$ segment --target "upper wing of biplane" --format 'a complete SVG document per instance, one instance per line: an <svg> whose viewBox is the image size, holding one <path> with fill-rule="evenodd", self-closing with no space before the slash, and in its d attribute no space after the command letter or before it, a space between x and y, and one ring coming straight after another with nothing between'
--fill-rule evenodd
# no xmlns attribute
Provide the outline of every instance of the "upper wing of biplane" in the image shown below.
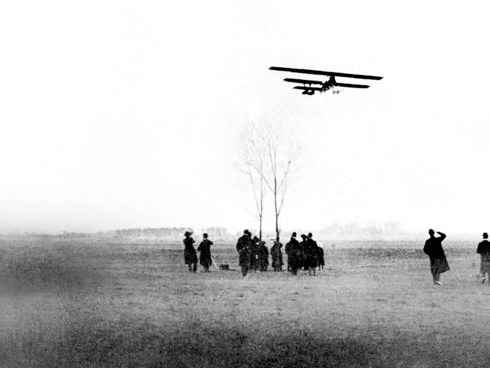
<svg viewBox="0 0 490 368"><path fill-rule="evenodd" d="M286 68L282 67L275 67L273 66L269 68L271 70L288 72L308 74L317 75L321 75L338 77L355 78L360 79L364 79L381 80L383 77L367 75L354 74L323 71L312 70L306 69Z"/></svg>

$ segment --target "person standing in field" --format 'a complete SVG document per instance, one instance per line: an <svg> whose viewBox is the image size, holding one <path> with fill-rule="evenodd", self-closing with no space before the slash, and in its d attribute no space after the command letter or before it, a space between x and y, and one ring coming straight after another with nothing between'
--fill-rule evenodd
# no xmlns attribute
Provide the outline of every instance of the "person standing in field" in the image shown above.
<svg viewBox="0 0 490 368"><path fill-rule="evenodd" d="M300 268L303 268L305 271L309 269L308 267L306 251L307 247L307 236L304 234L301 235L302 241L298 244L300 244L301 254L301 264Z"/></svg>
<svg viewBox="0 0 490 368"><path fill-rule="evenodd" d="M208 239L208 234L204 232L203 236L203 240L200 244L197 249L200 253L200 255L199 259L200 263L204 268L204 272L209 272L209 269L212 264L212 260L210 247L214 243Z"/></svg>
<svg viewBox="0 0 490 368"><path fill-rule="evenodd" d="M484 283L485 281L485 274L488 274L489 280L489 284L490 282L490 243L488 240L488 233L484 232L486 233L483 233L483 241L479 243L477 249L477 253L480 254L481 258L481 265L480 269L481 275L481 282Z"/></svg>
<svg viewBox="0 0 490 368"><path fill-rule="evenodd" d="M238 240L236 247L236 249L239 254L239 264L242 270L242 276L246 276L248 272L250 267L251 253L251 245L252 241L251 237L251 233L246 229L243 234Z"/></svg>
<svg viewBox="0 0 490 368"><path fill-rule="evenodd" d="M288 265L293 275L297 275L297 271L301 268L302 264L301 258L302 254L301 248L300 244L296 238L297 235L296 232L293 232L290 241L286 245L286 250L288 258Z"/></svg>
<svg viewBox="0 0 490 368"><path fill-rule="evenodd" d="M254 236L251 242L251 246L250 253L251 251L250 258L250 270L253 271L258 272L259 266L259 238L256 236Z"/></svg>
<svg viewBox="0 0 490 368"><path fill-rule="evenodd" d="M316 242L312 237L312 233L309 233L305 244L306 248L305 247L306 259L306 263L308 267L308 273L311 277L311 275L316 276L316 267L318 267L318 246Z"/></svg>
<svg viewBox="0 0 490 368"><path fill-rule="evenodd" d="M287 272L292 272L291 261L291 250L292 246L291 241L290 241L286 243L285 247L285 251L287 258ZM292 237L291 239L293 239Z"/></svg>
<svg viewBox="0 0 490 368"><path fill-rule="evenodd" d="M262 272L266 272L269 264L269 251L266 245L265 241L260 241L259 239L259 253L258 257L259 261L259 271Z"/></svg>
<svg viewBox="0 0 490 368"><path fill-rule="evenodd" d="M433 278L434 284L442 286L442 284L440 281L440 275L445 272L450 270L450 268L446 258L445 253L442 247L442 242L446 237L445 233L440 232L436 232L441 236L437 237L434 236L435 232L431 229L428 230L430 237L426 242L423 249L425 254L429 255L430 261L430 267Z"/></svg>
<svg viewBox="0 0 490 368"><path fill-rule="evenodd" d="M324 251L321 245L318 245L317 250L318 250L317 254L318 262L318 269L321 270L319 269L323 270L324 268L325 262L324 255Z"/></svg>
<svg viewBox="0 0 490 368"><path fill-rule="evenodd" d="M198 263L197 254L193 244L195 243L194 239L191 237L192 233L193 232L186 231L184 235L185 237L183 241L185 246L184 251L184 256L185 264L187 264L190 272L196 272L197 270L197 261Z"/></svg>
<svg viewBox="0 0 490 368"><path fill-rule="evenodd" d="M271 248L272 266L275 272L279 272L282 271L283 260L282 259L282 251L281 249L283 245L279 242L279 237L277 237L275 241L274 239L274 244Z"/></svg>

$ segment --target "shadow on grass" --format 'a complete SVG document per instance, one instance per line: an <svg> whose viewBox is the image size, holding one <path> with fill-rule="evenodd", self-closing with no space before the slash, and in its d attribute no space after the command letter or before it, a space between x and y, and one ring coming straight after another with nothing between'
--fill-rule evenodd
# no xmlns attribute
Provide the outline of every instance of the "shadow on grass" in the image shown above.
<svg viewBox="0 0 490 368"><path fill-rule="evenodd" d="M4 246L0 248L0 290L25 292L30 291L43 291L47 289L80 289L101 280L104 273L100 267L96 249L89 247L79 247L68 244L38 244Z"/></svg>
<svg viewBox="0 0 490 368"><path fill-rule="evenodd" d="M275 335L271 333L251 333L238 327L222 326L207 327L201 323L183 325L179 330L163 328L148 324L129 321L110 324L106 321L93 319L76 321L65 332L63 338L49 346L40 346L27 335L23 342L24 349L16 351L16 356L0 350L0 356L6 357L16 367L20 361L22 366L77 367L279 367L450 367L458 366L485 367L490 354L477 347L470 351L459 340L449 341L449 347L438 344L430 337L418 337L399 335L391 339L380 337L379 331L372 336L364 334L343 338L332 336L309 336L292 332L286 335Z"/></svg>

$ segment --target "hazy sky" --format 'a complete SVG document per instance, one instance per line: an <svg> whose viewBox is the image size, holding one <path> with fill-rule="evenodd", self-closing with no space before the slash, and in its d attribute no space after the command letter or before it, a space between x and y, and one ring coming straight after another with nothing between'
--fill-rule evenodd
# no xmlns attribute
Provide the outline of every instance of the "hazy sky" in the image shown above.
<svg viewBox="0 0 490 368"><path fill-rule="evenodd" d="M488 101L490 69L488 6L486 1L212 1L48 1L4 1L0 6L0 170L0 231L93 231L132 227L186 226L190 227L223 226L233 229L254 228L253 199L245 177L236 169L240 131L251 122L270 122L288 127L302 149L283 212L282 227L317 229L334 222L399 220L405 228L426 233L428 226L445 231L490 231L490 173L490 105ZM371 89L303 96L281 80L294 75L267 70L271 65L384 76L382 81L370 81ZM268 226L272 225L272 208L269 200Z"/></svg>

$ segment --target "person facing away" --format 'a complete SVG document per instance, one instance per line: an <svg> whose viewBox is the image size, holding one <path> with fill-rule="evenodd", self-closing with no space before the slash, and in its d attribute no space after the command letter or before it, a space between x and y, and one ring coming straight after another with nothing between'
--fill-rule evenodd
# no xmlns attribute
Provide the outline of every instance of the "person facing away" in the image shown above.
<svg viewBox="0 0 490 368"><path fill-rule="evenodd" d="M283 245L279 242L279 237L277 237L274 241L273 239L274 244L271 248L271 251L270 251L272 259L272 266L275 272L279 272L282 271L283 260L282 259L282 251L281 249Z"/></svg>
<svg viewBox="0 0 490 368"><path fill-rule="evenodd" d="M184 247L184 256L185 264L187 264L190 272L196 272L197 270L197 254L193 244L195 243L194 239L191 237L192 233L193 232L186 231L184 235L186 237L183 239Z"/></svg>
<svg viewBox="0 0 490 368"><path fill-rule="evenodd" d="M424 249L424 253L428 255L430 260L430 266L431 272L433 279L434 284L439 285L443 285L440 281L440 275L445 272L450 270L450 268L446 258L445 253L442 247L442 242L446 237L445 233L440 232L436 232L441 236L437 237L434 236L435 232L430 228L428 232L431 237L425 242Z"/></svg>
<svg viewBox="0 0 490 368"><path fill-rule="evenodd" d="M250 270L258 272L259 266L259 238L256 236L254 236L251 242L250 255Z"/></svg>
<svg viewBox="0 0 490 368"><path fill-rule="evenodd" d="M242 270L242 276L246 276L248 272L250 267L251 251L251 245L252 241L251 237L251 233L246 229L243 234L238 240L236 247L236 249L239 254L239 264Z"/></svg>
<svg viewBox="0 0 490 368"><path fill-rule="evenodd" d="M488 280L490 284L490 243L488 240L488 233L484 232L486 233L483 233L483 241L479 243L477 249L477 253L480 254L481 258L480 272L481 276L481 282L484 283L485 281L485 274L488 274Z"/></svg>
<svg viewBox="0 0 490 368"><path fill-rule="evenodd" d="M296 232L293 232L290 241L286 245L286 251L288 258L288 267L293 275L297 275L297 271L302 267L302 253L300 244L296 238L297 235Z"/></svg>
<svg viewBox="0 0 490 368"><path fill-rule="evenodd" d="M306 256L306 262L308 266L308 272L311 277L312 273L315 277L316 273L316 267L318 267L318 246L315 240L313 240L313 236L312 233L309 233L306 242L305 246L306 246L305 250Z"/></svg>
<svg viewBox="0 0 490 368"><path fill-rule="evenodd" d="M324 252L322 246L318 245L317 251L318 267L319 270L323 270L325 265Z"/></svg>
<svg viewBox="0 0 490 368"><path fill-rule="evenodd" d="M291 250L292 246L291 241L290 241L286 243L285 247L285 251L287 258L287 270L288 272L292 272L291 261Z"/></svg>
<svg viewBox="0 0 490 368"><path fill-rule="evenodd" d="M307 250L307 236L304 234L301 235L302 241L298 244L300 244L301 254L301 267L299 268L303 268L305 271L309 269L307 261L306 248Z"/></svg>
<svg viewBox="0 0 490 368"><path fill-rule="evenodd" d="M259 246L258 250L259 254L258 253L259 267L259 271L262 272L266 272L269 264L269 251L266 245L265 241L260 241L259 239Z"/></svg>
<svg viewBox="0 0 490 368"><path fill-rule="evenodd" d="M203 267L205 272L209 272L209 269L212 264L211 247L212 244L213 246L213 242L208 239L208 234L204 232L203 236L203 240L200 244L197 249L200 253L200 255L199 259L200 263Z"/></svg>

